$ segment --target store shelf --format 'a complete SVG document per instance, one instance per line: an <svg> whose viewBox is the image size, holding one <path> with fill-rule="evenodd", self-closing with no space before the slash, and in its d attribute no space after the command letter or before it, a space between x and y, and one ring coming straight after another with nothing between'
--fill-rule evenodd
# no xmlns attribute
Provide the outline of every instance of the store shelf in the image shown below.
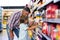
<svg viewBox="0 0 60 40"><path fill-rule="evenodd" d="M43 19L43 21L53 23L60 23L60 19Z"/></svg>
<svg viewBox="0 0 60 40"><path fill-rule="evenodd" d="M37 32L37 34L36 32L32 30L32 32L36 34L37 37L38 34L42 39L42 35L41 34Z"/></svg>
<svg viewBox="0 0 60 40"><path fill-rule="evenodd" d="M37 3L41 0L37 0L39 1L34 2L34 4L39 4Z"/></svg>
<svg viewBox="0 0 60 40"><path fill-rule="evenodd" d="M41 30L42 30L42 27L40 26L37 27Z"/></svg>
<svg viewBox="0 0 60 40"><path fill-rule="evenodd" d="M52 1L49 1L43 4L36 9L38 10L47 5L53 1L54 0L50 0Z"/></svg>
<svg viewBox="0 0 60 40"><path fill-rule="evenodd" d="M33 5L36 4L32 9L33 11L37 9L38 5L38 2L41 0L36 1Z"/></svg>
<svg viewBox="0 0 60 40"><path fill-rule="evenodd" d="M50 0L52 1L49 1L45 3L40 6L38 4L39 1L38 1L34 4L36 4L38 5L33 8L32 9L34 13L34 10L38 10L47 5L53 1L54 0Z"/></svg>
<svg viewBox="0 0 60 40"><path fill-rule="evenodd" d="M32 9L33 11L38 7L36 6L33 8Z"/></svg>
<svg viewBox="0 0 60 40"><path fill-rule="evenodd" d="M39 28L39 32L48 40L51 40L51 38L50 38L44 34L43 34L41 30Z"/></svg>

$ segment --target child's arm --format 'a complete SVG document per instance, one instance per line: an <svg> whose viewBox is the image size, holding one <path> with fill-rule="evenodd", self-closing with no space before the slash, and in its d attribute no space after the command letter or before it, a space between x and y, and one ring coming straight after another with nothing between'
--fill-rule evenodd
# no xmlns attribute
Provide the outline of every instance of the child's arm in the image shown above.
<svg viewBox="0 0 60 40"><path fill-rule="evenodd" d="M32 30L36 28L38 26L32 26L27 29L28 30Z"/></svg>
<svg viewBox="0 0 60 40"><path fill-rule="evenodd" d="M26 30L32 30L36 28L37 26L37 24L35 24L33 25Z"/></svg>

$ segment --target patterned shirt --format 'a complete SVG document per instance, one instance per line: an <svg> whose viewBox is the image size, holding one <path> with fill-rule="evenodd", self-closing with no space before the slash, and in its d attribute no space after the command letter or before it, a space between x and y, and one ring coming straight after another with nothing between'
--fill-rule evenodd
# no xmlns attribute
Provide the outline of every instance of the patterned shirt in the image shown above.
<svg viewBox="0 0 60 40"><path fill-rule="evenodd" d="M9 24L8 25L11 30L14 28L19 28L20 21L20 17L22 13L20 11L15 13L10 17Z"/></svg>

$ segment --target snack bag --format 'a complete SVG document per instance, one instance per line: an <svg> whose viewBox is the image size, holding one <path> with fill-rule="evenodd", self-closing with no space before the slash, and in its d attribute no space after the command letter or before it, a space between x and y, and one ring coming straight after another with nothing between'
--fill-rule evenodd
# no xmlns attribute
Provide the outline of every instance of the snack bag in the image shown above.
<svg viewBox="0 0 60 40"><path fill-rule="evenodd" d="M33 34L31 30L28 30L28 34L31 39Z"/></svg>

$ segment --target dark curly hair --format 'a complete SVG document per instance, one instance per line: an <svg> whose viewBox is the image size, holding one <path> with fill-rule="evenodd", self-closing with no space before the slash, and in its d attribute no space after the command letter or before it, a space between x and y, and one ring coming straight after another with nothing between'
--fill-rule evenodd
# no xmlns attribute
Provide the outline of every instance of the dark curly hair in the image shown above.
<svg viewBox="0 0 60 40"><path fill-rule="evenodd" d="M28 17L23 17L25 18L20 18L20 23L24 23L26 19L27 21L28 19Z"/></svg>

